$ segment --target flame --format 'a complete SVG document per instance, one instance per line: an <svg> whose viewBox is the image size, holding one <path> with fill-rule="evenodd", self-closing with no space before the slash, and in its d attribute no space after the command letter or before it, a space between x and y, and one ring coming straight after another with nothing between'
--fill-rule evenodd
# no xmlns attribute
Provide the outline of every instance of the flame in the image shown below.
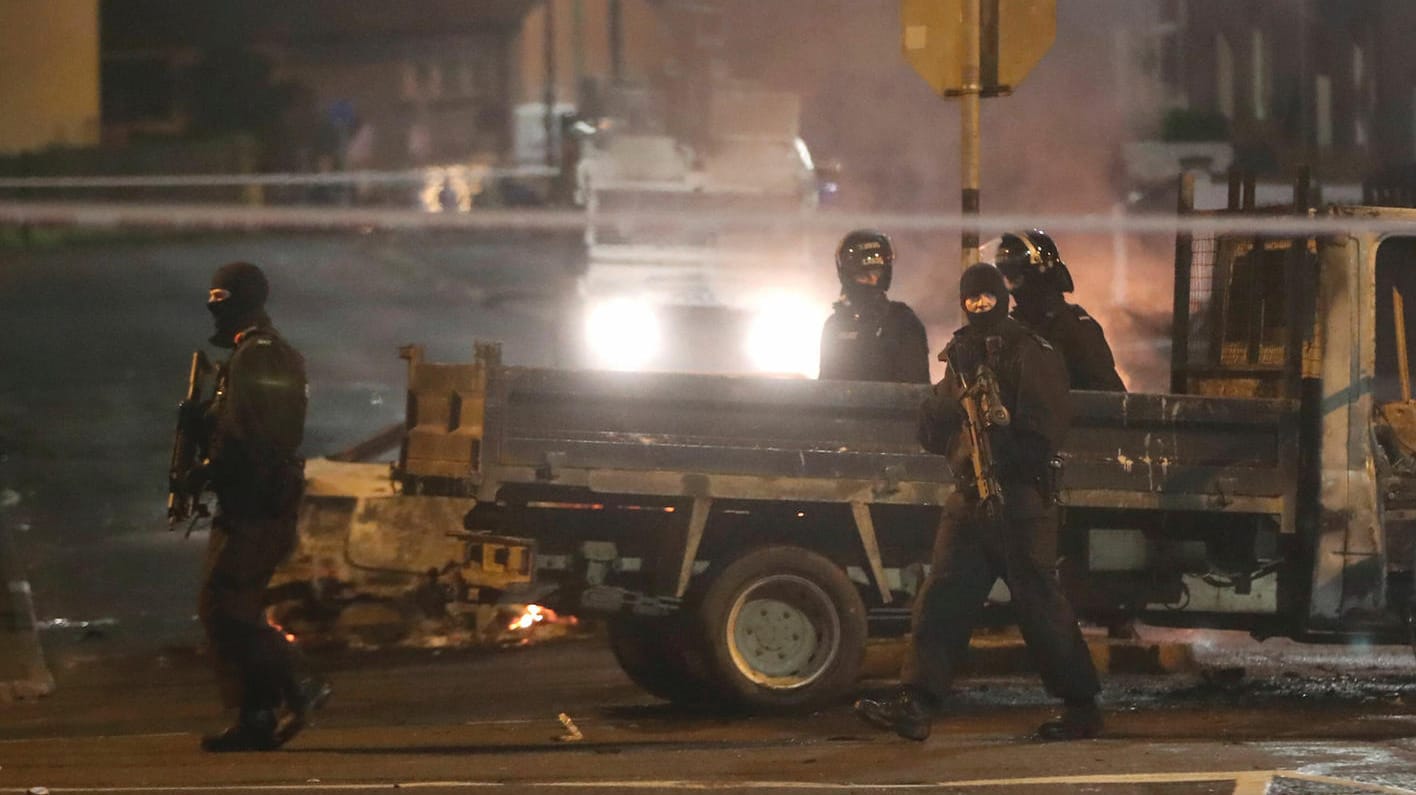
<svg viewBox="0 0 1416 795"><path fill-rule="evenodd" d="M295 634L287 630L267 615L267 623L280 634L289 643L293 644L297 642L297 638Z"/></svg>
<svg viewBox="0 0 1416 795"><path fill-rule="evenodd" d="M536 624L554 618L554 613L539 605L532 604L526 605L521 615L508 625L509 630L514 631L530 629Z"/></svg>

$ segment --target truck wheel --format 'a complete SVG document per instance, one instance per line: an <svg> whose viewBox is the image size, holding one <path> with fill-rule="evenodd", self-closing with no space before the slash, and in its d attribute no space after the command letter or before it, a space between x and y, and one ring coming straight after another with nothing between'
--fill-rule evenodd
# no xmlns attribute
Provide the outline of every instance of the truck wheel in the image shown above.
<svg viewBox="0 0 1416 795"><path fill-rule="evenodd" d="M859 593L840 566L814 552L791 546L766 546L730 562L709 583L697 605L708 666L722 690L749 709L788 709L812 707L839 697L854 684L862 663L867 635L866 610Z"/></svg>
<svg viewBox="0 0 1416 795"><path fill-rule="evenodd" d="M609 642L616 661L627 676L640 688L657 697L674 703L695 705L707 702L711 696L704 676L694 673L683 640L682 622L678 617L646 618L625 616L612 618L608 623Z"/></svg>

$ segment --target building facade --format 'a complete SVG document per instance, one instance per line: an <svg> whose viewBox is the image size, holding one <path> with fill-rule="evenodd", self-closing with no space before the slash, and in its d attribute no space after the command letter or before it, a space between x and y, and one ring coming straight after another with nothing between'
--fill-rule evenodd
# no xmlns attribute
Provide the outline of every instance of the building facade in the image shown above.
<svg viewBox="0 0 1416 795"><path fill-rule="evenodd" d="M325 143L299 147L302 151L338 149L343 168L388 168L473 161L498 162L512 157L529 119L536 131L547 100L556 111L578 108L607 84L642 81L661 73L670 48L663 3L645 0L410 0L394 5L331 0L248 0L218 8L175 0L103 0L103 120L106 139L119 142L146 135L183 135L192 131L197 101L214 87L196 84L204 59L235 49L256 53L271 66L270 81L285 93L285 128L307 131L318 128ZM277 157L279 167L329 167L311 162L320 156L296 153Z"/></svg>
<svg viewBox="0 0 1416 795"><path fill-rule="evenodd" d="M1352 179L1399 164L1416 161L1416 54L1408 40L1416 25L1416 5L1402 0L1251 0L1241 3L1219 0L1165 0L1166 30L1160 68L1180 107L1224 117L1241 165L1268 172L1287 171L1301 163L1311 165L1322 177Z"/></svg>
<svg viewBox="0 0 1416 795"><path fill-rule="evenodd" d="M97 143L99 135L99 53L98 0L8 0L0 5L0 108L0 154L14 154L55 146L82 146Z"/></svg>

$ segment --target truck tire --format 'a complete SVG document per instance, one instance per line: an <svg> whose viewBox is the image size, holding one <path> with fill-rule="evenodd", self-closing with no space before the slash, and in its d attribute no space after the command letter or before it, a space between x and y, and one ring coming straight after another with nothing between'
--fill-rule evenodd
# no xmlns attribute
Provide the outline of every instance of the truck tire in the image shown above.
<svg viewBox="0 0 1416 795"><path fill-rule="evenodd" d="M621 669L639 687L654 696L677 704L702 705L712 698L711 688L705 677L695 671L687 652L681 620L679 616L652 618L623 616L610 619L608 623L608 636L611 649Z"/></svg>
<svg viewBox="0 0 1416 795"><path fill-rule="evenodd" d="M840 697L858 678L867 639L866 609L859 592L840 566L822 555L794 546L766 546L734 559L711 579L695 604L706 664L722 692L749 710L789 710L810 708Z"/></svg>

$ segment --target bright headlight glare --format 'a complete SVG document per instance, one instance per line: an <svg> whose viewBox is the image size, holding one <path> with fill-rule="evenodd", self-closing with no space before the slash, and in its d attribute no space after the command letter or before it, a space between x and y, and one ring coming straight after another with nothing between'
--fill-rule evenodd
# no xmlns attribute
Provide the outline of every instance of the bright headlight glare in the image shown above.
<svg viewBox="0 0 1416 795"><path fill-rule="evenodd" d="M652 307L644 303L630 299L617 299L594 305L588 314L586 330L589 350L595 365L600 368L619 370L633 370L642 368L658 353L661 341L661 333L658 319Z"/></svg>
<svg viewBox="0 0 1416 795"><path fill-rule="evenodd" d="M822 320L822 309L794 296L771 296L761 302L748 331L747 352L755 368L766 373L791 374L815 377L819 366L819 349Z"/></svg>

